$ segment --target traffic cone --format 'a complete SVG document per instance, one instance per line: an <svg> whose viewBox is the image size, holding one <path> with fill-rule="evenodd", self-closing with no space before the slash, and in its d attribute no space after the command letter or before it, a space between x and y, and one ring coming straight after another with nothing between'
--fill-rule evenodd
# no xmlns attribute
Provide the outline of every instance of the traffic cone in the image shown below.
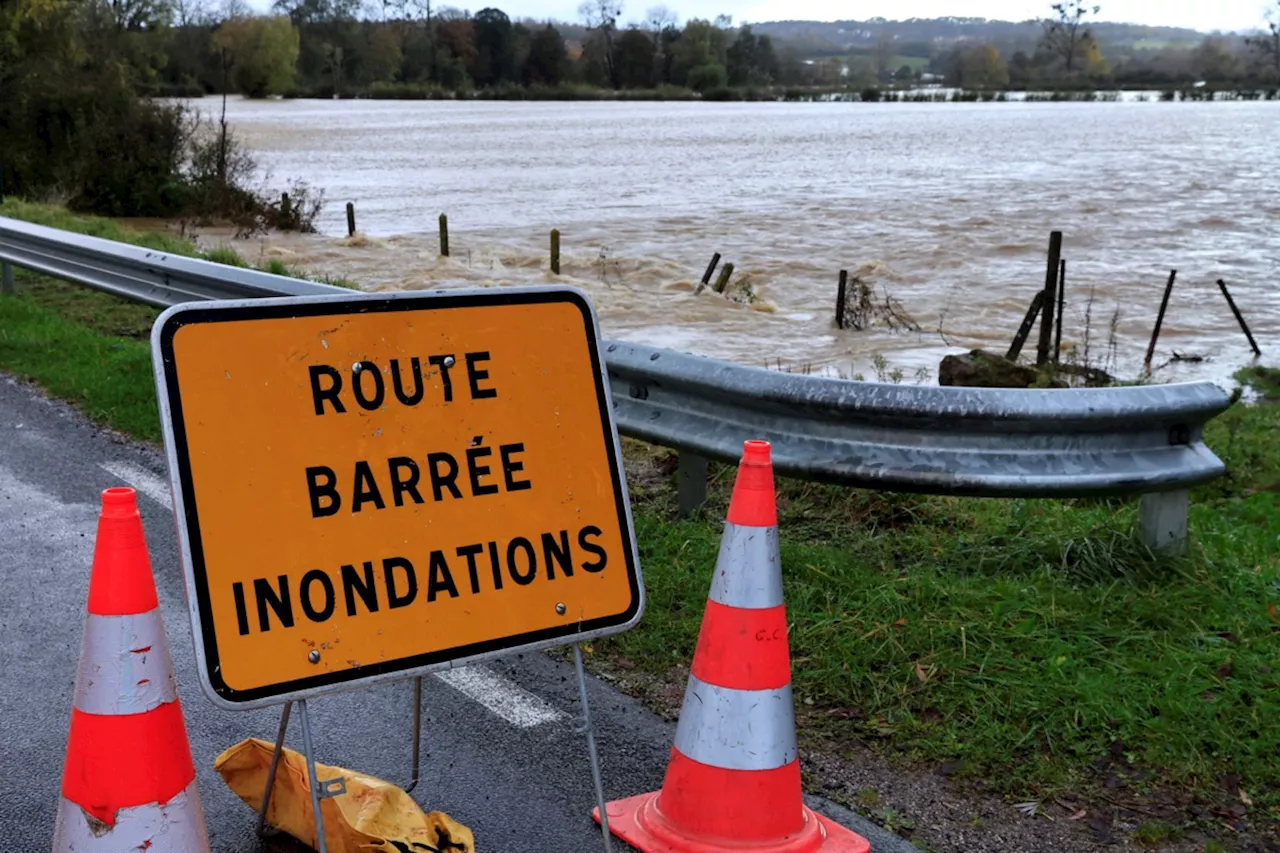
<svg viewBox="0 0 1280 853"><path fill-rule="evenodd" d="M134 489L113 487L103 492L89 588L86 619L72 710L60 804L54 830L53 853L208 853L209 847L186 730L178 697Z"/></svg>
<svg viewBox="0 0 1280 853"><path fill-rule="evenodd" d="M666 775L660 791L607 803L610 831L644 853L712 853L743 850L776 853L870 853L867 840L817 814L803 805L794 716L770 444L747 440L738 472Z"/></svg>

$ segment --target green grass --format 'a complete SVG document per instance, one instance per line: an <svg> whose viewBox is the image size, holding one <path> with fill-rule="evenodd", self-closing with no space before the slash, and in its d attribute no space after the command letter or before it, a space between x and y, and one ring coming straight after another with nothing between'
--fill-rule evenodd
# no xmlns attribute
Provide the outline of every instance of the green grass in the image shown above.
<svg viewBox="0 0 1280 853"><path fill-rule="evenodd" d="M1243 385L1249 386L1262 401L1272 403L1280 403L1280 368L1255 365L1237 371L1234 378Z"/></svg>
<svg viewBox="0 0 1280 853"><path fill-rule="evenodd" d="M1215 803L1228 796L1219 779L1234 775L1253 803L1253 817L1280 818L1280 568L1275 555L1280 552L1280 407L1237 404L1209 425L1205 440L1228 465L1227 477L1193 491L1190 555L1161 560L1135 540L1137 500L997 500L894 495L779 480L779 513L795 689L805 736L834 744L857 738L907 766L951 764L958 776L982 777L1008 796L1041 799L1058 793L1144 796L1172 790ZM18 295L0 299L0 368L27 376L81 407L91 418L145 440L157 441L157 416L145 333L154 311L22 274ZM620 663L678 685L696 642L733 474L731 467L715 466L710 503L697 518L676 519L672 459L669 453L626 442L632 501L648 599L647 615L635 630L594 645L593 664ZM1142 834L1163 833L1154 822Z"/></svg>
<svg viewBox="0 0 1280 853"><path fill-rule="evenodd" d="M880 496L785 483L781 490L780 523L796 695L805 710L829 713L823 726L830 735L882 741L902 755L932 763L952 761L1010 793L1047 792L1141 769L1151 781L1212 790L1220 774L1238 773L1255 800L1275 804L1280 726L1280 668L1273 672L1280 621L1275 547L1280 534L1279 496L1222 484L1193 503L1194 555L1184 560L1158 560L1134 541L1135 507L1131 502L949 499ZM718 539L715 521L676 521L662 499L637 507L637 533L650 605L642 627L604 645L655 672L688 663L695 643ZM1280 421L1273 410L1240 409L1236 449L1265 447ZM707 516L722 518L723 495ZM1264 467L1273 476L1278 460L1270 454Z"/></svg>
<svg viewBox="0 0 1280 853"><path fill-rule="evenodd" d="M109 335L68 318L29 291L0 299L0 368L39 383L56 396L73 402L95 421L145 440L158 441L160 436L155 390L151 377L151 362L147 340Z"/></svg>

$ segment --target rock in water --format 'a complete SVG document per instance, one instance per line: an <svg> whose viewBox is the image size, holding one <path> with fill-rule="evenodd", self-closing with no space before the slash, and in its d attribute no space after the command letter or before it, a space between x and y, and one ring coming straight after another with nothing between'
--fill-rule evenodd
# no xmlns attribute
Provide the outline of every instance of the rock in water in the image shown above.
<svg viewBox="0 0 1280 853"><path fill-rule="evenodd" d="M1029 388L1036 384L1041 375L1035 368L1010 361L1000 355L979 349L963 355L948 355L942 360L939 370L939 384L946 386L1017 388ZM1062 383L1054 381L1051 387L1064 387Z"/></svg>

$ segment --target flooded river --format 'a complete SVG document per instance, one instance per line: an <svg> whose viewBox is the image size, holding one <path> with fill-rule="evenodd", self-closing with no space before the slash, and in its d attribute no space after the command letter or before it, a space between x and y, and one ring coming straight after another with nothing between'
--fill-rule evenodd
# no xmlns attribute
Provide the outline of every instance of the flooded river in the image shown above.
<svg viewBox="0 0 1280 853"><path fill-rule="evenodd" d="M1206 360L1162 366L1156 380L1223 379L1253 356L1214 281L1225 278L1265 354L1275 358L1280 330L1280 103L788 104L233 101L228 118L279 186L296 177L326 191L320 234L237 240L240 252L255 258L279 258L302 271L345 277L370 290L565 282L587 289L599 310L605 335L756 365L875 379L877 361L914 382L923 367L934 381L941 356L980 346L1003 351L1044 278L1049 231L1063 230L1068 289L1062 348L1086 349L1089 361L1126 377L1138 373L1169 270L1179 270L1155 362L1158 367L1177 353ZM832 321L838 273L843 267L869 285L878 304L890 296L920 329L838 330ZM735 266L731 299L695 288L714 251ZM562 276L548 271L548 231L562 231ZM449 215L451 258L438 258L437 216ZM344 206L355 201L359 235L347 240Z"/></svg>

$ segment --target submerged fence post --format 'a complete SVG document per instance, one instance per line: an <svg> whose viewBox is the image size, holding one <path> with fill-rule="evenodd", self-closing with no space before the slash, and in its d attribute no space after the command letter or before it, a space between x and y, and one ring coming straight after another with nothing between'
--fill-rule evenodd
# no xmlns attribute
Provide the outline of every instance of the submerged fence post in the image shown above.
<svg viewBox="0 0 1280 853"><path fill-rule="evenodd" d="M1010 361L1016 361L1033 327L1037 316L1040 312L1045 296L1044 290L1037 292L1016 334L1006 355L1006 359Z"/></svg>
<svg viewBox="0 0 1280 853"><path fill-rule="evenodd" d="M1182 556L1186 550L1188 528L1189 490L1174 491L1145 494L1140 497L1140 533L1143 543L1153 551L1168 556Z"/></svg>
<svg viewBox="0 0 1280 853"><path fill-rule="evenodd" d="M558 229L552 229L550 233L550 268L552 273L559 275L561 271L560 262L560 233Z"/></svg>
<svg viewBox="0 0 1280 853"><path fill-rule="evenodd" d="M440 256L449 257L448 221L446 214L442 213L439 217L439 232Z"/></svg>
<svg viewBox="0 0 1280 853"><path fill-rule="evenodd" d="M288 193L284 192L281 196L281 204L280 209L281 215L281 219L286 222L291 218L292 210L291 200Z"/></svg>
<svg viewBox="0 0 1280 853"><path fill-rule="evenodd" d="M843 269L839 271L839 277L836 304L835 313L835 318L836 324L839 329L843 329L847 294L847 270Z"/></svg>
<svg viewBox="0 0 1280 853"><path fill-rule="evenodd" d="M722 269L720 274L713 288L716 293L724 293L735 266L731 263L726 263Z"/></svg>
<svg viewBox="0 0 1280 853"><path fill-rule="evenodd" d="M1157 343L1158 338L1176 277L1176 269L1171 271L1166 285L1156 321L1144 361L1144 365L1149 373L1151 363Z"/></svg>
<svg viewBox="0 0 1280 853"><path fill-rule="evenodd" d="M708 285L717 265L718 265L721 258L720 253L716 252L708 265L701 280L701 284L704 286Z"/></svg>
<svg viewBox="0 0 1280 853"><path fill-rule="evenodd" d="M346 202L346 212L348 231L348 236L351 237L355 235L356 231L356 224L354 204L353 202Z"/></svg>
<svg viewBox="0 0 1280 853"><path fill-rule="evenodd" d="M1059 265L1062 241L1062 231L1051 231L1044 291L1045 297L1042 307L1042 321L1037 352L1036 366L1041 367L1049 361L1050 349L1053 339L1057 283L1060 271Z"/></svg>
<svg viewBox="0 0 1280 853"><path fill-rule="evenodd" d="M1217 282L1233 313L1239 324L1244 332L1255 355L1261 355L1261 352L1246 322L1234 301L1228 290L1224 280L1220 278Z"/></svg>
<svg viewBox="0 0 1280 853"><path fill-rule="evenodd" d="M706 502L707 494L708 462L707 458L688 451L678 451L677 480L678 512L681 517L686 516L697 510Z"/></svg>

